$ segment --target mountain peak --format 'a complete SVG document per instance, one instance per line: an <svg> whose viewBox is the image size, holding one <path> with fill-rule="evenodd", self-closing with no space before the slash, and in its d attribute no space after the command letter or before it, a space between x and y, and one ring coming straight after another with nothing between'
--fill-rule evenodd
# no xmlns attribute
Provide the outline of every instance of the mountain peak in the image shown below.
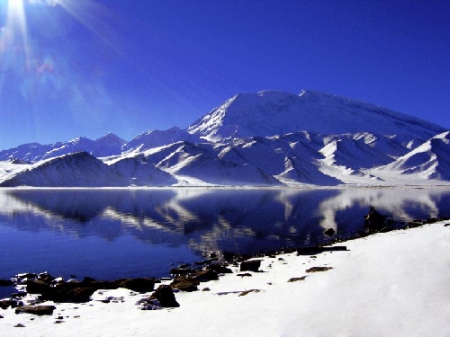
<svg viewBox="0 0 450 337"><path fill-rule="evenodd" d="M432 123L368 103L322 92L309 90L304 90L299 94L276 91L263 91L255 93L248 93L236 95L197 121L188 128L189 132L200 136L212 141L252 136L268 136L293 132L304 131L328 135L348 133L367 132L386 135L402 135L414 133L424 140L447 130Z"/></svg>
<svg viewBox="0 0 450 337"><path fill-rule="evenodd" d="M108 132L107 134L95 140L96 143L114 143L123 145L126 144L126 141L112 132Z"/></svg>

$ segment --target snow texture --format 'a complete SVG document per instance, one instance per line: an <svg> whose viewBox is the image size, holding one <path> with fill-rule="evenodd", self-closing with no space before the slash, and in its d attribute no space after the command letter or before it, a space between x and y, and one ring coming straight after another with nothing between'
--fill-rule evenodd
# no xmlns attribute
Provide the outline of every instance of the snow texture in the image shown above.
<svg viewBox="0 0 450 337"><path fill-rule="evenodd" d="M285 254L272 258L261 258L260 272L252 272L250 277L237 277L238 268L233 268L234 273L223 276L218 280L201 284L201 288L210 290L190 293L175 293L180 308L149 311L139 310L135 302L151 294L138 294L125 289L96 291L90 304L56 304L57 308L52 317L33 317L28 314L15 314L12 308L1 311L0 334L4 336L136 336L255 336L309 336L408 336L412 337L431 336L445 337L450 335L448 320L450 313L450 294L447 287L450 282L450 229L443 222L412 229L379 234L367 238L345 242L346 251L324 252L313 257L294 254ZM329 267L327 271L312 273L307 271L312 267ZM114 300L107 304L101 302L109 298ZM16 327L19 323L25 327Z"/></svg>

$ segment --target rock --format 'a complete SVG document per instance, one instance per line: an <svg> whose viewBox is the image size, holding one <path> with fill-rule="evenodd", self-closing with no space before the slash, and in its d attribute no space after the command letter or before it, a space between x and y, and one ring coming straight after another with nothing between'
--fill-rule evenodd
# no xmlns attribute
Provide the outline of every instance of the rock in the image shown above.
<svg viewBox="0 0 450 337"><path fill-rule="evenodd" d="M162 307L178 307L180 306L176 299L171 286L167 285L160 285L156 290L150 297L149 299L150 301L156 299L160 303Z"/></svg>
<svg viewBox="0 0 450 337"><path fill-rule="evenodd" d="M237 275L237 276L242 277L252 277L252 274L248 273L240 273L238 274Z"/></svg>
<svg viewBox="0 0 450 337"><path fill-rule="evenodd" d="M369 206L369 213L364 217L365 219L365 228L369 230L369 232L379 231L380 230L386 227L387 222L387 218L383 215L378 212L373 206Z"/></svg>
<svg viewBox="0 0 450 337"><path fill-rule="evenodd" d="M52 290L50 288L50 284L45 282L41 280L27 280L26 284L27 288L27 292L31 294L42 294L47 293Z"/></svg>
<svg viewBox="0 0 450 337"><path fill-rule="evenodd" d="M184 275L188 275L194 273L194 272L195 271L190 268L181 268L177 267L179 268L173 268L170 270L170 274L173 275L178 275L176 276Z"/></svg>
<svg viewBox="0 0 450 337"><path fill-rule="evenodd" d="M220 274L232 273L232 270L221 264L220 264L213 263L209 265L208 268Z"/></svg>
<svg viewBox="0 0 450 337"><path fill-rule="evenodd" d="M41 316L44 315L52 315L54 310L56 309L56 307L51 305L39 305L35 306L25 306L16 308L15 311L16 314L23 313L27 313Z"/></svg>
<svg viewBox="0 0 450 337"><path fill-rule="evenodd" d="M212 280L218 280L219 278L218 273L215 271L209 268L207 268L198 272L197 272L193 278L201 282L206 282Z"/></svg>
<svg viewBox="0 0 450 337"><path fill-rule="evenodd" d="M62 279L55 283L56 279L47 274L48 275L40 275L38 279L28 279L26 283L28 292L34 294L41 294L40 298L44 300L51 300L55 302L70 302L79 303L88 302L93 293L100 289L116 289L120 287L126 288L138 292L148 292L153 291L156 280L152 278L120 279L115 281L99 281L89 277L85 277L81 282L74 280L72 280L65 282Z"/></svg>
<svg viewBox="0 0 450 337"><path fill-rule="evenodd" d="M182 291L190 292L199 290L197 286L200 284L200 281L191 277L181 276L175 278L173 282L170 284L172 288L176 288Z"/></svg>
<svg viewBox="0 0 450 337"><path fill-rule="evenodd" d="M423 222L411 221L413 222L408 222L408 228L414 228L418 227L423 226Z"/></svg>
<svg viewBox="0 0 450 337"><path fill-rule="evenodd" d="M312 267L308 269L305 271L309 273L318 272L322 272L332 269L332 267Z"/></svg>
<svg viewBox="0 0 450 337"><path fill-rule="evenodd" d="M54 281L55 279L55 277L51 276L48 272L44 272L37 275L38 279L38 280L42 281L46 283L50 283Z"/></svg>
<svg viewBox="0 0 450 337"><path fill-rule="evenodd" d="M208 260L198 261L197 261L193 263L197 266L200 266L209 264L213 261L215 260L213 259L206 259Z"/></svg>
<svg viewBox="0 0 450 337"><path fill-rule="evenodd" d="M5 310L11 306L13 308L17 307L18 305L17 301L13 300L1 300L0 303L0 308L4 310Z"/></svg>
<svg viewBox="0 0 450 337"><path fill-rule="evenodd" d="M326 235L329 236L333 236L336 232L333 228L330 228L324 231L325 236Z"/></svg>
<svg viewBox="0 0 450 337"><path fill-rule="evenodd" d="M302 247L297 249L297 254L300 255L314 255L319 254L324 252L343 251L347 251L347 247L345 246L329 246L325 247Z"/></svg>
<svg viewBox="0 0 450 337"><path fill-rule="evenodd" d="M240 269L240 271L250 271L257 272L261 264L261 260L248 260L241 262Z"/></svg>
<svg viewBox="0 0 450 337"><path fill-rule="evenodd" d="M21 323L19 323L14 326L15 327L24 327L26 326Z"/></svg>
<svg viewBox="0 0 450 337"><path fill-rule="evenodd" d="M138 278L134 279L129 279L119 280L115 282L118 286L124 288L132 290L137 292L144 293L149 292L154 290L155 283L155 279L145 278Z"/></svg>
<svg viewBox="0 0 450 337"><path fill-rule="evenodd" d="M301 276L303 277L294 277L289 279L288 282L293 282L302 281L306 279L306 276Z"/></svg>
<svg viewBox="0 0 450 337"><path fill-rule="evenodd" d="M242 297L247 295L252 292L254 292L258 293L262 290L256 289L252 289L250 290L244 291L239 294L239 297Z"/></svg>
<svg viewBox="0 0 450 337"><path fill-rule="evenodd" d="M94 287L80 285L74 287L69 283L64 283L52 288L51 292L43 294L43 298L59 303L69 302L76 303L82 303L90 301L90 297L98 289Z"/></svg>
<svg viewBox="0 0 450 337"><path fill-rule="evenodd" d="M39 276L35 273L21 273L16 275L17 283L23 283L27 281L25 280L31 279L35 279Z"/></svg>

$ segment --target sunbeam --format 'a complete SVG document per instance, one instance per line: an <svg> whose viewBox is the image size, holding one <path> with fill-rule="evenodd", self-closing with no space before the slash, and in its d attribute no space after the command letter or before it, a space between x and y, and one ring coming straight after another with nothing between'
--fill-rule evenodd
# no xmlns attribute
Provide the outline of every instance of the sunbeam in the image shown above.
<svg viewBox="0 0 450 337"><path fill-rule="evenodd" d="M23 49L28 57L29 49L27 31L27 26L25 14L24 1L22 0L8 0L8 12L7 17L6 28L7 32L11 35L14 40L21 40Z"/></svg>

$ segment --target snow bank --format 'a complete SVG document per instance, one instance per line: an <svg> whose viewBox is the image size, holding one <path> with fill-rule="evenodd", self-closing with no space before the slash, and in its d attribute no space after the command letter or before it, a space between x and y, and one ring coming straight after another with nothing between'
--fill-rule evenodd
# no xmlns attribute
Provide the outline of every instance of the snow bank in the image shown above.
<svg viewBox="0 0 450 337"><path fill-rule="evenodd" d="M249 277L240 277L235 273L224 276L219 280L201 284L200 289L209 287L209 291L176 294L180 308L151 311L140 311L135 303L144 296L122 289L94 293L94 300L86 304L59 304L51 317L47 316L40 317L27 314L15 315L13 309L0 310L0 336L228 336L450 336L450 293L448 289L450 282L450 227L442 222L404 231L395 231L346 242L347 251L324 252L315 256L299 256L295 253L263 258L260 271ZM307 269L315 266L332 268L324 272L308 273ZM97 301L113 296L113 302L107 304ZM292 278L301 278L305 280L287 282ZM20 323L26 327L13 327Z"/></svg>

